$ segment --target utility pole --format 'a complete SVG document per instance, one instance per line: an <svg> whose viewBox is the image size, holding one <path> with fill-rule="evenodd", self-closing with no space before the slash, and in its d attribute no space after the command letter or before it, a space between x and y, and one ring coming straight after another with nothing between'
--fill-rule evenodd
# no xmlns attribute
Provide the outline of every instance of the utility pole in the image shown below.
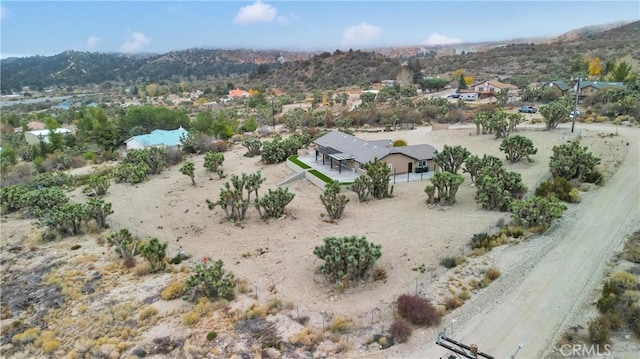
<svg viewBox="0 0 640 359"><path fill-rule="evenodd" d="M577 109L578 105L579 94L580 86L580 81L581 79L578 75L577 79L577 83L575 92L576 94L575 104L573 114L571 132L574 133L575 123L578 111Z"/></svg>
<svg viewBox="0 0 640 359"><path fill-rule="evenodd" d="M272 94L271 98L271 102L272 116L272 122L273 128L275 131L276 126L275 119L275 114L274 101L274 97Z"/></svg>

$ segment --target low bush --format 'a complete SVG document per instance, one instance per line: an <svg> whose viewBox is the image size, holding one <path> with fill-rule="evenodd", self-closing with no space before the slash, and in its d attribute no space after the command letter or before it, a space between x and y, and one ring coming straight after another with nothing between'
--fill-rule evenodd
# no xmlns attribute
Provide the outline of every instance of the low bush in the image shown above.
<svg viewBox="0 0 640 359"><path fill-rule="evenodd" d="M171 300L179 298L184 294L185 284L182 282L173 282L163 289L161 293L161 299L166 300Z"/></svg>
<svg viewBox="0 0 640 359"><path fill-rule="evenodd" d="M486 273L485 271L485 278L486 278L491 281L492 281L500 277L501 273L499 269L495 267L490 268Z"/></svg>
<svg viewBox="0 0 640 359"><path fill-rule="evenodd" d="M402 147L407 146L407 142L406 141L402 139L394 140L392 146L395 147Z"/></svg>
<svg viewBox="0 0 640 359"><path fill-rule="evenodd" d="M608 320L604 317L600 317L589 322L588 326L589 338L592 344L604 344L609 343L610 339L609 324Z"/></svg>
<svg viewBox="0 0 640 359"><path fill-rule="evenodd" d="M330 331L334 333L342 333L349 330L352 324L352 320L350 318L340 317L335 317L331 322L329 326Z"/></svg>
<svg viewBox="0 0 640 359"><path fill-rule="evenodd" d="M192 327L200 321L200 315L194 311L190 311L190 312L185 313L182 318L183 322L184 325Z"/></svg>
<svg viewBox="0 0 640 359"><path fill-rule="evenodd" d="M444 305L447 311L448 310L452 310L460 307L463 305L463 301L459 298L454 297L450 297L446 299Z"/></svg>
<svg viewBox="0 0 640 359"><path fill-rule="evenodd" d="M403 343L407 341L412 334L413 329L410 323L404 319L398 317L392 324L389 329L389 334L393 337L395 341L399 343Z"/></svg>
<svg viewBox="0 0 640 359"><path fill-rule="evenodd" d="M634 274L624 271L620 271L613 274L611 278L612 283L624 289L628 290L632 290L636 288L638 284L638 279Z"/></svg>
<svg viewBox="0 0 640 359"><path fill-rule="evenodd" d="M440 264L446 268L450 269L455 267L465 262L465 260L463 257L455 256L444 257L440 262Z"/></svg>
<svg viewBox="0 0 640 359"><path fill-rule="evenodd" d="M427 300L417 295L409 295L405 294L400 296L397 301L397 311L400 316L415 325L424 326L428 326L435 325L440 323L440 314L436 308Z"/></svg>
<svg viewBox="0 0 640 359"><path fill-rule="evenodd" d="M535 191L535 195L541 197L556 197L562 201L570 203L574 203L579 202L579 194L576 200L577 189L575 193L571 193L574 188L569 181L562 177L556 177L552 179L544 181L538 186Z"/></svg>

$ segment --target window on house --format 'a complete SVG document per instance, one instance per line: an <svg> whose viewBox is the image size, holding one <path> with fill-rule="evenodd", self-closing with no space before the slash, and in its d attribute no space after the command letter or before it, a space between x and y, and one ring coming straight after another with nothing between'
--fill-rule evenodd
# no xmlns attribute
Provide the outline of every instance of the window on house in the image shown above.
<svg viewBox="0 0 640 359"><path fill-rule="evenodd" d="M418 167L426 167L427 165L427 161L425 160L421 161L418 161Z"/></svg>
<svg viewBox="0 0 640 359"><path fill-rule="evenodd" d="M361 170L365 170L365 164L358 162L358 168Z"/></svg>

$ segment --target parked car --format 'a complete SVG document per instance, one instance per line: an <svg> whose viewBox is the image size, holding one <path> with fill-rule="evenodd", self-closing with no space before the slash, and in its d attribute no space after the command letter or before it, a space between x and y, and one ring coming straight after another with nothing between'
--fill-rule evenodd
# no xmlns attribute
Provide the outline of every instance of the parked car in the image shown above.
<svg viewBox="0 0 640 359"><path fill-rule="evenodd" d="M521 106L518 111L521 113L535 113L539 110L538 109L532 106Z"/></svg>
<svg viewBox="0 0 640 359"><path fill-rule="evenodd" d="M453 93L449 95L448 94L448 98L456 99L460 97L460 93Z"/></svg>

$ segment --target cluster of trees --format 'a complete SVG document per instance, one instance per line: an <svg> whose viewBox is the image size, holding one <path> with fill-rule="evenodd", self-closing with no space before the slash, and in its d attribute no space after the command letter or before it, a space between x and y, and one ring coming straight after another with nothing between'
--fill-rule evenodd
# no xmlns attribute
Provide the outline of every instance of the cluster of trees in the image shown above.
<svg viewBox="0 0 640 359"><path fill-rule="evenodd" d="M486 108L476 113L473 118L473 121L476 126L476 135L483 134L494 134L496 139L506 137L512 132L517 131L517 126L524 121L524 115L520 113L508 113L499 108Z"/></svg>
<svg viewBox="0 0 640 359"><path fill-rule="evenodd" d="M42 174L27 183L0 188L0 197L2 201L2 212L7 213L19 211L24 211L28 216L38 219L48 227L48 237L75 235L87 230L89 221L94 221L98 229L107 228L106 218L112 213L111 204L97 198L91 198L85 203L72 203L60 187L74 185L76 181L75 177L62 174L55 175L47 174ZM93 180L89 181L89 185L99 187L106 192L103 179L96 175Z"/></svg>
<svg viewBox="0 0 640 359"><path fill-rule="evenodd" d="M258 192L262 184L266 179L262 177L260 171L250 174L242 173L240 176L236 175L232 175L229 182L226 182L220 190L219 196L218 200L214 202L208 199L206 201L209 209L213 210L216 206L220 206L225 211L226 219L239 223L245 220L248 208L253 204L262 219L277 218L282 216L286 207L295 197L294 193L289 192L288 188L280 187L275 190L269 189L268 193L260 197ZM252 203L251 199L253 193L256 197Z"/></svg>

